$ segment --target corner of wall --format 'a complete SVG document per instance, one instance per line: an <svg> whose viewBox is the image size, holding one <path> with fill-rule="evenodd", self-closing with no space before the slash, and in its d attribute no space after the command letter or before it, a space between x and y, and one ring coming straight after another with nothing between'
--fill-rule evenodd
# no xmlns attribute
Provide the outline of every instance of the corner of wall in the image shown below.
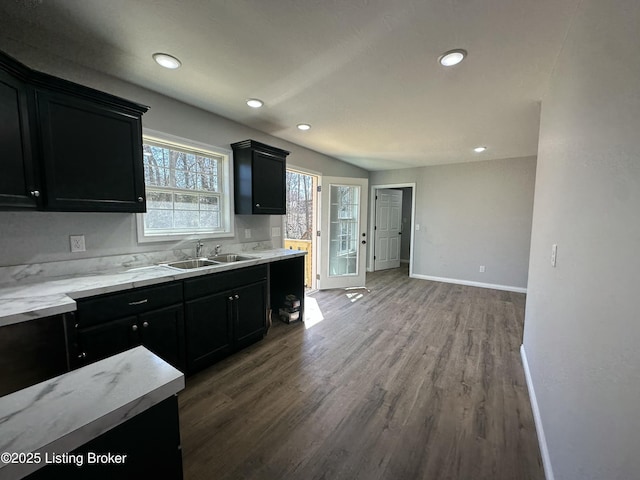
<svg viewBox="0 0 640 480"><path fill-rule="evenodd" d="M538 441L543 463L546 480L554 480L554 476L548 448L535 392L527 358L524 344L521 344L520 350L529 396L537 434Z"/></svg>

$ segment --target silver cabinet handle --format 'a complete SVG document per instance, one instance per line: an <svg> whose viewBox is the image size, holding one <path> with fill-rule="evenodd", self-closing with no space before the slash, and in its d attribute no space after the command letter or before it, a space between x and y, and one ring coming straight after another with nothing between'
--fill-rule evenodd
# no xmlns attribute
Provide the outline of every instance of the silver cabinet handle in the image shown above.
<svg viewBox="0 0 640 480"><path fill-rule="evenodd" d="M233 301L233 297L231 296L229 296L228 299L229 301Z"/></svg>
<svg viewBox="0 0 640 480"><path fill-rule="evenodd" d="M78 355L78 359L82 359L86 358L87 355L86 352L83 352Z"/></svg>
<svg viewBox="0 0 640 480"><path fill-rule="evenodd" d="M137 198L137 201L140 203L142 203L144 200L145 199L141 196Z"/></svg>
<svg viewBox="0 0 640 480"><path fill-rule="evenodd" d="M131 306L144 304L148 302L148 299L144 299L139 301L130 302L127 304Z"/></svg>
<svg viewBox="0 0 640 480"><path fill-rule="evenodd" d="M234 297L236 300L239 299L239 295L237 294L236 293Z"/></svg>
<svg viewBox="0 0 640 480"><path fill-rule="evenodd" d="M143 321L143 327L146 328L149 326L149 323L145 321L144 323Z"/></svg>
<svg viewBox="0 0 640 480"><path fill-rule="evenodd" d="M133 326L132 324L132 331L136 331L138 330L138 326L134 324Z"/></svg>
<svg viewBox="0 0 640 480"><path fill-rule="evenodd" d="M35 198L38 198L40 195L40 191L38 190L34 190L30 192L30 195Z"/></svg>
<svg viewBox="0 0 640 480"><path fill-rule="evenodd" d="M258 203L255 205L257 208L260 208L261 205Z"/></svg>

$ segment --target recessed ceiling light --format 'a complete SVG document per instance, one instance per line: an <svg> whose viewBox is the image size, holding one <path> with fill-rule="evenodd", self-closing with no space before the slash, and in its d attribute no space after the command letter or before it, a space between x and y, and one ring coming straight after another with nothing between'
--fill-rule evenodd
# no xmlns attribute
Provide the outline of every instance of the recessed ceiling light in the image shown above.
<svg viewBox="0 0 640 480"><path fill-rule="evenodd" d="M464 49L455 49L446 52L439 57L438 60L441 65L446 67L455 65L461 62L466 57L467 53Z"/></svg>
<svg viewBox="0 0 640 480"><path fill-rule="evenodd" d="M255 98L250 98L252 99L248 99L247 102L246 102L249 107L255 108L259 108L263 106L264 104L264 102L260 100Z"/></svg>
<svg viewBox="0 0 640 480"><path fill-rule="evenodd" d="M163 53L154 53L152 56L157 63L162 66L169 69L177 69L182 65L179 59L171 55Z"/></svg>
<svg viewBox="0 0 640 480"><path fill-rule="evenodd" d="M297 127L299 130L306 131L310 129L311 127L311 125L303 123L299 124L298 123Z"/></svg>
<svg viewBox="0 0 640 480"><path fill-rule="evenodd" d="M487 150L487 147L485 146L479 146L473 149L477 153L481 153Z"/></svg>

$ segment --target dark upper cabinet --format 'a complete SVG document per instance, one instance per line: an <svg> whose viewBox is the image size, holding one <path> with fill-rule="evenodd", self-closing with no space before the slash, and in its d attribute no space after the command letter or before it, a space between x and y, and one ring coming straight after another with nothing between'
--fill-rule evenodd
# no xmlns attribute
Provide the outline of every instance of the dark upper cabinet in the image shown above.
<svg viewBox="0 0 640 480"><path fill-rule="evenodd" d="M141 116L148 108L123 99L32 70L0 52L0 151L3 174L0 178L0 209L35 208L54 211L76 211L145 212L145 200Z"/></svg>
<svg viewBox="0 0 640 480"><path fill-rule="evenodd" d="M59 211L108 211L141 212L145 210L145 199L142 147L142 138L140 117L105 105L99 105L92 101L45 90L36 90L42 162L46 184L45 201L47 208Z"/></svg>
<svg viewBox="0 0 640 480"><path fill-rule="evenodd" d="M234 201L236 214L263 214L282 215L286 214L286 158L289 152L251 140L247 140L231 144L234 154Z"/></svg>
<svg viewBox="0 0 640 480"><path fill-rule="evenodd" d="M2 172L0 176L0 207L17 208L34 208L38 206L39 187L36 181L36 174L34 168L30 132L27 84L21 79L25 77L19 68L14 69L0 57L0 164Z"/></svg>

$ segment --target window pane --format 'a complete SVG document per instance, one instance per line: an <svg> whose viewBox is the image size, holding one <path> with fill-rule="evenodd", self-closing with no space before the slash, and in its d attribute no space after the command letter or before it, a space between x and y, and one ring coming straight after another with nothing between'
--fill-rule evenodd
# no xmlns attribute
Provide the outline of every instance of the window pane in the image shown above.
<svg viewBox="0 0 640 480"><path fill-rule="evenodd" d="M175 208L183 210L198 210L198 196L195 194L187 194L175 193Z"/></svg>
<svg viewBox="0 0 640 480"><path fill-rule="evenodd" d="M204 227L217 228L220 226L220 220L219 213L214 211L200 211L200 228Z"/></svg>
<svg viewBox="0 0 640 480"><path fill-rule="evenodd" d="M203 210L218 210L219 208L219 201L218 197L206 196L200 196L200 209Z"/></svg>
<svg viewBox="0 0 640 480"><path fill-rule="evenodd" d="M198 228L198 211L192 211L174 210L174 224L175 228L183 229L188 228Z"/></svg>
<svg viewBox="0 0 640 480"><path fill-rule="evenodd" d="M171 229L173 226L173 210L148 210L144 217L145 226L145 230L149 231Z"/></svg>
<svg viewBox="0 0 640 480"><path fill-rule="evenodd" d="M153 210L154 209L173 209L173 195L170 193L150 191L147 194L147 209Z"/></svg>

